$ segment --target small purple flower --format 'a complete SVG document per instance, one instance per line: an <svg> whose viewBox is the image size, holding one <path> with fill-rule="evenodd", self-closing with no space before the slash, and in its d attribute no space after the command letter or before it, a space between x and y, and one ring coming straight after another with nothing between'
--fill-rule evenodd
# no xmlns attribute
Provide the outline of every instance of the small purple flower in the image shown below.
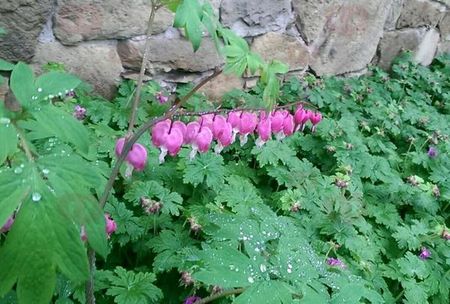
<svg viewBox="0 0 450 304"><path fill-rule="evenodd" d="M81 105L76 105L74 110L73 115L76 119L81 120L85 119L86 115L86 110L85 108L80 106Z"/></svg>
<svg viewBox="0 0 450 304"><path fill-rule="evenodd" d="M163 104L167 102L169 98L168 96L162 95L164 94L160 91L155 94L156 99L158 100L160 104Z"/></svg>
<svg viewBox="0 0 450 304"><path fill-rule="evenodd" d="M431 257L431 253L426 247L422 247L419 256L420 259L425 260Z"/></svg>
<svg viewBox="0 0 450 304"><path fill-rule="evenodd" d="M0 228L0 233L1 233L9 231L14 222L14 218L13 217L9 217L5 224Z"/></svg>
<svg viewBox="0 0 450 304"><path fill-rule="evenodd" d="M340 259L336 258L328 258L327 261L326 261L329 266L345 268L346 266Z"/></svg>
<svg viewBox="0 0 450 304"><path fill-rule="evenodd" d="M76 95L74 91L72 90L71 90L66 93L66 97L72 98L77 96Z"/></svg>
<svg viewBox="0 0 450 304"><path fill-rule="evenodd" d="M196 302L201 300L201 298L197 296L191 296L187 298L186 299L184 303L185 304L192 304L196 303Z"/></svg>
<svg viewBox="0 0 450 304"><path fill-rule="evenodd" d="M428 151L427 153L430 158L434 158L437 157L438 153L437 149L434 147L430 146Z"/></svg>

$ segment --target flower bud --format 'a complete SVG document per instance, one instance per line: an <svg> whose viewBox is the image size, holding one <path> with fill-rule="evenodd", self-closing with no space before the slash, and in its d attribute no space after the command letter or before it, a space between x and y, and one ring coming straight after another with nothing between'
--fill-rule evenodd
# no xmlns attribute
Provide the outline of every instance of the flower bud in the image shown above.
<svg viewBox="0 0 450 304"><path fill-rule="evenodd" d="M105 214L104 217L105 217L106 225L105 229L108 236L108 237L114 232L117 230L117 225L113 219L112 220L109 214Z"/></svg>
<svg viewBox="0 0 450 304"><path fill-rule="evenodd" d="M9 231L14 222L14 218L12 215L11 218L10 216L4 224L0 229L0 233L3 233Z"/></svg>

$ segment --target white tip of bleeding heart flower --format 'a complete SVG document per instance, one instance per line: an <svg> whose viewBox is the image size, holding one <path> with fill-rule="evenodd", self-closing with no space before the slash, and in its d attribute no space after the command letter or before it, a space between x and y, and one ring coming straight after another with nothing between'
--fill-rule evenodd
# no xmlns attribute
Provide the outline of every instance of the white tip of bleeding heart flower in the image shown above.
<svg viewBox="0 0 450 304"><path fill-rule="evenodd" d="M189 154L189 160L192 161L196 156L198 151L198 147L194 145L192 145L192 149Z"/></svg>
<svg viewBox="0 0 450 304"><path fill-rule="evenodd" d="M240 146L243 147L248 141L248 134L242 134L244 135L240 135L239 140L240 138Z"/></svg>
<svg viewBox="0 0 450 304"><path fill-rule="evenodd" d="M159 159L159 163L161 164L165 162L165 158L168 152L167 148L163 147L160 147L161 153L160 151Z"/></svg>
<svg viewBox="0 0 450 304"><path fill-rule="evenodd" d="M259 137L258 137L255 142L255 145L259 148L261 148L266 142Z"/></svg>

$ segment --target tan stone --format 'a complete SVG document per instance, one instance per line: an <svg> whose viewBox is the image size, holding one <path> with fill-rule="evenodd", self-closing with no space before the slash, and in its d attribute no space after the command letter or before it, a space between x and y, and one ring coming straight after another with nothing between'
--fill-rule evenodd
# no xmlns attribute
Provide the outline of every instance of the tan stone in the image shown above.
<svg viewBox="0 0 450 304"><path fill-rule="evenodd" d="M380 43L380 57L378 65L386 70L390 69L392 62L403 50L409 50L414 52L414 57L417 62L426 65L430 64L436 52L439 40L439 34L435 29L426 30L424 27L419 29L404 29L390 32L386 32Z"/></svg>
<svg viewBox="0 0 450 304"><path fill-rule="evenodd" d="M201 88L200 92L202 92L208 97L213 100L217 100L221 98L225 93L229 92L234 89L242 89L244 85L244 80L232 74L225 74L223 73L217 77L207 84Z"/></svg>
<svg viewBox="0 0 450 304"><path fill-rule="evenodd" d="M383 30L391 0L348 0L328 19L324 26L322 32L312 45L312 56L310 67L319 75L329 75L344 74L350 72L363 70L372 60L375 55L379 41L383 34Z"/></svg>
<svg viewBox="0 0 450 304"><path fill-rule="evenodd" d="M450 13L449 11L441 21L440 20L439 27L442 39L445 41L450 41Z"/></svg>
<svg viewBox="0 0 450 304"><path fill-rule="evenodd" d="M213 42L205 37L198 51L194 53L190 42L183 38L168 38L163 35L150 36L150 50L148 67L151 73L168 72L172 70L180 70L192 72L201 72L210 70L222 64L223 60L218 54ZM140 68L144 50L145 42L145 38L141 39L131 39L118 42L118 52L122 60L123 66L127 68L136 70Z"/></svg>
<svg viewBox="0 0 450 304"><path fill-rule="evenodd" d="M81 41L90 40L113 39L123 39L145 34L147 28L147 24L151 9L150 1L144 0L123 1L119 0L110 0L106 1L96 0L58 0L58 9L55 15L55 19L54 31L57 38L64 44L75 44ZM157 34L166 30L173 23L173 13L164 8L160 8L157 12L154 20L152 34Z"/></svg>
<svg viewBox="0 0 450 304"><path fill-rule="evenodd" d="M38 45L35 56L32 61L36 64L41 65L51 62L58 62L63 64L68 71L78 76L95 87L96 92L101 94L107 98L112 97L115 92L116 86L120 81L120 75L123 70L121 62L116 50L116 42L111 42L97 41L95 42L86 42L76 46L64 46L58 42L42 43Z"/></svg>
<svg viewBox="0 0 450 304"><path fill-rule="evenodd" d="M280 61L289 65L289 70L300 70L306 68L309 63L309 50L305 43L298 38L280 33L271 32L258 37L253 42L251 48L252 51L260 55L264 60L269 61L275 59Z"/></svg>

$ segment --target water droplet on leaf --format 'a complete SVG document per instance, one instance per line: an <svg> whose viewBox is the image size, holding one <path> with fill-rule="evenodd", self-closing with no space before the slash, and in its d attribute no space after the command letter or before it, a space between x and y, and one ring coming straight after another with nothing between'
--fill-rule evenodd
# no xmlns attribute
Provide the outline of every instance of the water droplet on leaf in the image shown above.
<svg viewBox="0 0 450 304"><path fill-rule="evenodd" d="M34 202L38 202L40 201L42 197L40 193L36 192L35 191L32 195L32 199Z"/></svg>

